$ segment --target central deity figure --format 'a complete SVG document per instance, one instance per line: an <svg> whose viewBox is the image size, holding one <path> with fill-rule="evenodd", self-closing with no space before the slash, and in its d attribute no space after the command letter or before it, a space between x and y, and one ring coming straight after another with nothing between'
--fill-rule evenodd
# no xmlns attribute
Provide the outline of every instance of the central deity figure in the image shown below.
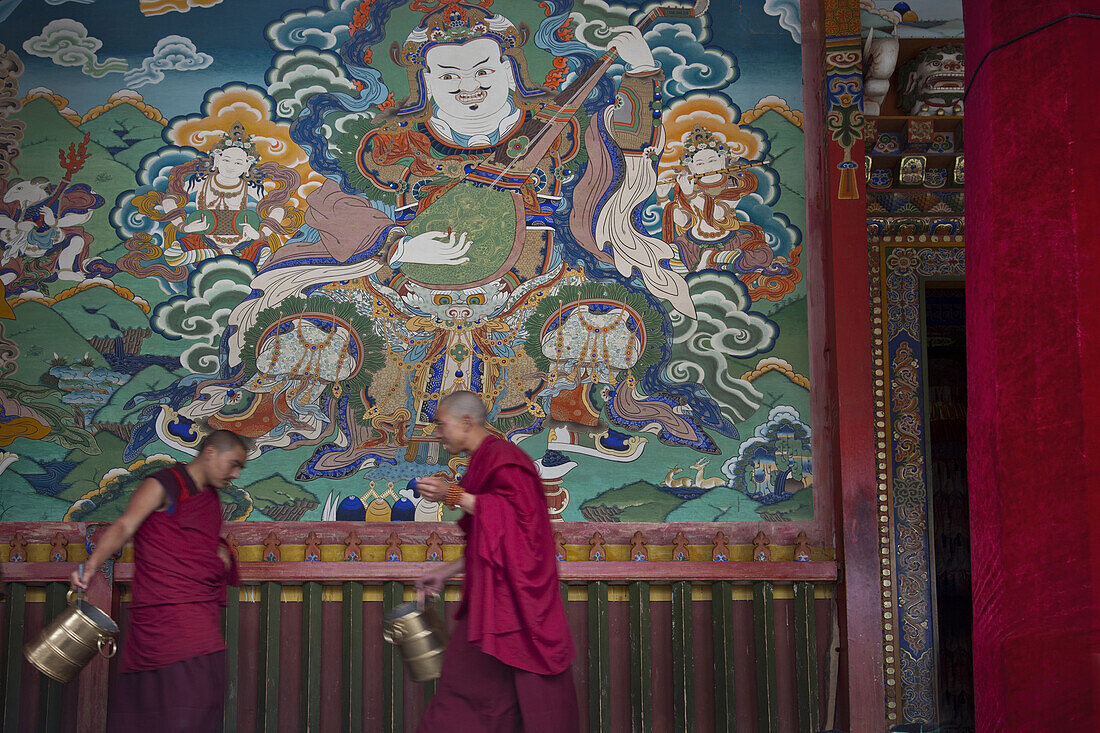
<svg viewBox="0 0 1100 733"><path fill-rule="evenodd" d="M612 28L607 51L577 75L563 91L552 92L530 83L523 51L529 30L483 8L450 3L430 12L390 55L408 74L410 98L371 117L344 106L332 95L316 95L291 129L294 139L312 149L311 163L329 179L308 197L306 225L294 239L275 251L252 284L257 295L233 311L228 352L230 368L255 360L243 350L265 348L255 324L270 322L282 303L321 294L362 314L381 341L383 366L373 370L359 400L333 399L324 410L343 415L302 439L319 443L337 426L348 432L326 456L326 465L355 466L370 456L392 459L396 448L406 447L405 459L439 457L431 426L438 400L454 390L470 390L484 397L498 426L536 430L558 399L587 406L578 424L594 427L599 408L569 391L617 385L641 353L646 337L642 314L625 304L643 285L654 305L662 300L691 319L696 316L685 279L668 267L673 247L636 227L632 212L651 196L657 180L649 152L664 145L659 119L662 75L637 27ZM584 300L588 321L596 324L606 313L638 348L578 371L584 383L552 385L525 344L531 331L566 354L582 350L568 340L589 338L548 305L566 285L581 285L587 278L610 283L610 296ZM236 388L222 380L180 414L192 420L209 417L226 405L225 391ZM618 60L626 67L613 99L586 111L583 105ZM345 59L371 57L361 45L370 25L354 34L342 52ZM627 413L645 397L632 388L620 390L615 405ZM564 229L578 246L568 259L554 233ZM672 421L684 422L661 403L643 411L660 423L664 409ZM262 450L266 438L250 430ZM586 160L582 176L573 167ZM295 314L280 314L291 324Z"/></svg>

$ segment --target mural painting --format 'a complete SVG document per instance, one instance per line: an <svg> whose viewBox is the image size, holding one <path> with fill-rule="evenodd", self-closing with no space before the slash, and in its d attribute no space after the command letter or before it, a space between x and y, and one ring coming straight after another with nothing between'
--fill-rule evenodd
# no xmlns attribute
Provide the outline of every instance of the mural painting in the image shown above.
<svg viewBox="0 0 1100 733"><path fill-rule="evenodd" d="M112 520L142 477L192 452L206 430L225 427L245 435L256 445L249 466L224 500L227 519L449 520L451 511L420 498L411 479L428 474L460 475L465 460L442 451L431 422L440 397L459 388L482 394L496 428L538 460L553 518L569 521L804 521L814 518L804 264L805 217L800 34L796 4L763 0L740 5L534 0L332 0L313 6L284 2L40 3L0 3L0 285L0 521Z"/></svg>

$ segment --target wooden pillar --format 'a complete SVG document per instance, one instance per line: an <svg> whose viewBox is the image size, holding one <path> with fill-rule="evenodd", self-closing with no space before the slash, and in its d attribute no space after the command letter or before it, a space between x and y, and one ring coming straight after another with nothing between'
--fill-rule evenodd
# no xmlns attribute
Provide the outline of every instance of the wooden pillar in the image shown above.
<svg viewBox="0 0 1100 733"><path fill-rule="evenodd" d="M1100 382L1096 377L1100 356L1100 234L1100 135L1096 124L1095 58L1100 29L1096 0L1058 0L1038 4L1015 0L964 3L968 92L964 117L968 179L966 189L968 408L968 461L973 579L975 716L979 730L1100 730Z"/></svg>
<svg viewBox="0 0 1100 733"><path fill-rule="evenodd" d="M802 22L808 223L807 269L813 406L815 473L834 498L835 540L844 571L838 590L841 656L836 727L855 733L880 732L885 728L882 617L880 598L879 538L874 431L871 318L868 285L868 259L862 135L862 70L858 0L825 0L802 3Z"/></svg>

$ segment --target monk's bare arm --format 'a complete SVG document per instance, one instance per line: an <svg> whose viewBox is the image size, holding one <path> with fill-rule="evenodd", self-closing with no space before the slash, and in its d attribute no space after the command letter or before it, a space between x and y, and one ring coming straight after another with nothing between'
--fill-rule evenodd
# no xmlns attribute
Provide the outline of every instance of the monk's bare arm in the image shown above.
<svg viewBox="0 0 1100 733"><path fill-rule="evenodd" d="M81 576L74 569L70 582L75 588L85 589L92 578L108 557L114 554L130 539L145 520L154 512L164 507L167 500L167 495L161 483L153 478L146 478L134 493L125 511L100 537L92 554L84 564L84 571Z"/></svg>

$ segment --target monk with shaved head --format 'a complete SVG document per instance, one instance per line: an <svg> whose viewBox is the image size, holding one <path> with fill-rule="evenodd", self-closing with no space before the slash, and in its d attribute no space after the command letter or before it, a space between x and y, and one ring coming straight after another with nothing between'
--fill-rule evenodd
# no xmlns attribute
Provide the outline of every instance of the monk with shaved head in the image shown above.
<svg viewBox="0 0 1100 733"><path fill-rule="evenodd" d="M240 585L235 556L221 534L222 508L218 492L239 476L250 449L246 440L227 430L209 432L199 445L197 457L187 464L177 463L145 478L135 490L124 513L100 536L82 571L73 571L71 586L84 590L103 564L132 537L134 541L134 573L128 625L124 633L119 673L113 683L107 727L113 733L211 733L221 730L226 690L226 645L221 632L221 607L225 604L227 584Z"/></svg>
<svg viewBox="0 0 1100 733"><path fill-rule="evenodd" d="M457 485L432 476L418 480L418 489L424 497L464 511L458 523L467 535L464 557L425 574L417 583L419 592L441 593L446 579L464 572L463 595L435 694L417 731L524 731L528 733L569 733L579 730L578 700L571 670L574 651L559 590L556 555L542 483L532 459L517 446L492 434L486 422L486 408L479 394L460 390L439 401L435 418L435 433L450 454L469 453L469 468Z"/></svg>

